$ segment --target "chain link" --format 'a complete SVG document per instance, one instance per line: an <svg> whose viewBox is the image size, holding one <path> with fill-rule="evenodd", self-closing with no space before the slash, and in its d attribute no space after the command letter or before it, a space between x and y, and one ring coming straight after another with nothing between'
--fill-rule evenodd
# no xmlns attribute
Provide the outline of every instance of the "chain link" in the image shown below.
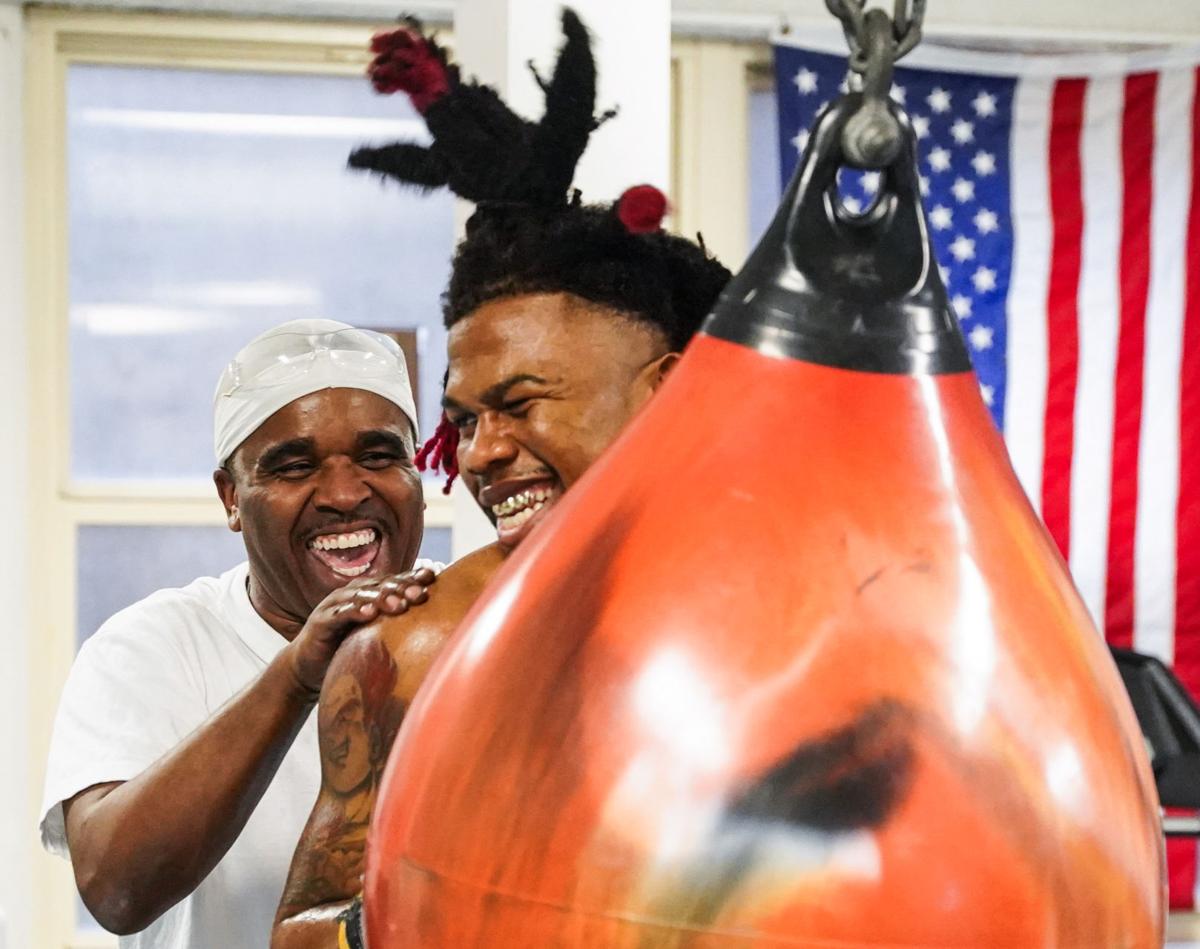
<svg viewBox="0 0 1200 949"><path fill-rule="evenodd" d="M840 20L850 50L849 65L852 70L861 74L866 72L868 65L868 42L866 22L866 10L867 0L825 0L827 10ZM890 55L893 63L911 51L920 42L927 0L893 0L893 13L891 22L894 45Z"/></svg>

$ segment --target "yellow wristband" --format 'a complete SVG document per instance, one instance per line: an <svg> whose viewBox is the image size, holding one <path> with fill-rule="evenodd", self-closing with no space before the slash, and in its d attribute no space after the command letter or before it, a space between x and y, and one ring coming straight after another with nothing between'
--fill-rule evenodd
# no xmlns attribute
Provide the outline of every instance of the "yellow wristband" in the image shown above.
<svg viewBox="0 0 1200 949"><path fill-rule="evenodd" d="M352 901L350 906L339 915L338 940L338 949L364 949L364 940L362 924L362 899L361 894Z"/></svg>

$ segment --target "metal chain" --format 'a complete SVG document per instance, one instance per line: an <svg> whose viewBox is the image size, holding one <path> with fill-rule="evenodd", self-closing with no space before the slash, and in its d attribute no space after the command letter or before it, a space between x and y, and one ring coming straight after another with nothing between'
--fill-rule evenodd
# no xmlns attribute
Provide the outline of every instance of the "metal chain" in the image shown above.
<svg viewBox="0 0 1200 949"><path fill-rule="evenodd" d="M858 76L862 102L844 124L841 133L843 155L850 164L859 168L883 169L893 162L902 146L903 135L889 99L894 63L915 47L921 39L926 0L893 0L893 16L878 8L867 9L868 0L825 0L827 9L840 20L850 51L848 67Z"/></svg>
<svg viewBox="0 0 1200 949"><path fill-rule="evenodd" d="M850 51L849 65L852 70L861 74L866 72L868 67L868 42L866 22L866 7L868 0L825 0L827 10L840 20ZM893 64L913 49L921 40L926 4L926 0L893 0L893 13L891 21L894 44L891 57Z"/></svg>

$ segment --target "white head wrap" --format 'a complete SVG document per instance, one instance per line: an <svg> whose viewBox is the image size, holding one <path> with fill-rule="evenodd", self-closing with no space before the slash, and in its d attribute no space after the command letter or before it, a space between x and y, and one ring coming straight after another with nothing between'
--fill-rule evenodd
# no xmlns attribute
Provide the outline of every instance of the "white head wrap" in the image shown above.
<svg viewBox="0 0 1200 949"><path fill-rule="evenodd" d="M239 445L276 411L298 398L326 388L354 388L372 392L394 403L412 423L414 439L419 438L414 398L403 354L392 338L333 320L303 319L284 323L261 334L243 348L223 372L214 395L214 450L218 464L223 464Z"/></svg>

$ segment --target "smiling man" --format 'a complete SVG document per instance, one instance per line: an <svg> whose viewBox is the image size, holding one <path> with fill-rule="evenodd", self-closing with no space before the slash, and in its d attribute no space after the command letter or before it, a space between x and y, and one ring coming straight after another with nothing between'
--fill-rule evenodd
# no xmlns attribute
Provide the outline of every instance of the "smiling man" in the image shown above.
<svg viewBox="0 0 1200 949"><path fill-rule="evenodd" d="M475 498L497 527L499 547L512 550L546 517L566 489L576 482L611 442L661 382L704 313L692 313L686 327L677 326L672 310L646 312L595 301L582 286L567 290L579 273L564 274L563 290L502 296L449 321L449 370L444 402L446 420L455 429L457 467Z"/></svg>
<svg viewBox="0 0 1200 949"><path fill-rule="evenodd" d="M424 598L431 571L410 572L422 535L423 498L414 462L415 412L403 356L390 339L334 321L307 320L285 324L253 340L223 372L214 401L215 481L230 527L244 538L248 561L217 578L200 578L182 589L162 590L112 617L82 646L61 699L49 758L41 830L46 848L70 857L83 901L106 929L122 934L121 949L262 949L290 857L319 782L316 724L311 715L333 654L350 629L383 615L395 615ZM358 684L342 677L333 682L332 714L350 725L322 725L329 734L354 736L364 697ZM363 771L368 749L352 741L332 749L349 775Z"/></svg>
<svg viewBox="0 0 1200 949"><path fill-rule="evenodd" d="M614 307L609 294L589 290L587 280L607 272L611 227L624 227L604 209L587 208L575 212L595 233L552 291L541 278L527 291L511 263L503 285L478 272L499 295L462 313L458 285L454 280L447 298L449 367L439 448L455 455L448 469L459 474L497 528L498 541L454 563L439 576L436 591L420 607L367 626L340 650L330 670L331 685L321 699L322 789L293 861L272 942L274 949L335 949L339 920L360 890L368 822L390 745L429 666L507 556L532 533L654 393L709 310L728 273L693 244L667 235L625 235L634 246L657 247L680 268L676 284L655 253L623 265L629 305ZM486 231L480 230L458 250L454 274L472 272L471 260L496 252ZM659 306L637 310L635 285L646 287L658 280L669 281Z"/></svg>
<svg viewBox="0 0 1200 949"><path fill-rule="evenodd" d="M459 82L457 68L414 25L376 39L373 72L379 87L409 91L435 138L429 153L408 144L361 151L350 162L425 187L442 174L458 195L478 203L454 258L444 309L449 361L442 426L420 456L462 478L497 528L497 542L453 564L439 577L436 592L421 607L366 627L340 650L329 672L340 688L321 697L322 787L292 864L272 940L273 949L328 949L359 945L359 903L370 810L392 741L432 661L510 552L525 541L656 391L711 308L730 274L698 244L669 234L660 227L667 203L661 193L644 185L631 189L614 205L583 205L569 190L573 170L593 127L594 73L586 31L570 10L562 17L567 38L552 80L546 84L547 113L536 128L512 115L489 89ZM366 749L370 765L350 767L349 747ZM481 153L473 144L485 136L492 147Z"/></svg>

